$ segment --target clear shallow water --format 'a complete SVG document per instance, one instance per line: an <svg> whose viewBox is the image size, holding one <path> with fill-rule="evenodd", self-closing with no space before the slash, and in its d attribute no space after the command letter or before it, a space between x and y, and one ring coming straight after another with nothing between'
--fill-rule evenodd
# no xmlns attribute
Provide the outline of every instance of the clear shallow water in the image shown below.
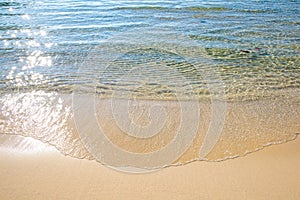
<svg viewBox="0 0 300 200"><path fill-rule="evenodd" d="M257 2L253 1L207 1L203 2L195 1L136 1L51 1L43 0L41 1L1 1L0 44L1 77L0 81L1 93L13 91L32 90L40 89L49 91L72 92L77 84L88 86L85 92L94 92L95 86L100 86L100 93L108 93L115 90L129 91L145 98L160 98L169 97L171 92L181 86L173 83L180 76L187 77L192 90L182 95L188 98L193 91L198 98L208 93L206 82L200 74L210 73L212 68L219 75L228 97L233 99L242 97L248 99L271 95L285 88L298 88L300 84L299 47L300 24L299 1L278 2L270 1ZM103 77L103 66L95 66L90 62L83 66L82 62L89 57L95 48L106 48L107 44L118 46L123 45L123 54L133 51L140 51L140 54L131 55L132 60L124 60L121 54L118 59L117 68L121 65L131 65L131 75L136 78L129 83L123 80L116 81L124 71L107 72ZM151 61L155 62L160 57L162 62L153 64L147 68L147 74L157 83L151 84L136 72L137 63L132 62L133 59L143 65ZM170 69L163 59L164 55L160 52L180 54L181 60L169 59L172 65ZM189 55L196 52L201 60L189 66ZM169 73L168 69L176 71L167 79L159 74ZM150 54L146 55L149 48L153 48L153 44L157 44ZM187 46L194 48L182 55ZM108 64L114 63L113 51ZM136 46L125 46L128 41ZM117 42L115 37L124 39ZM84 79L78 82L78 78ZM164 49L167 44L168 50Z"/></svg>
<svg viewBox="0 0 300 200"><path fill-rule="evenodd" d="M192 160L219 160L239 156L260 149L266 145L285 142L294 139L299 131L299 115L300 60L299 51L300 1L277 2L273 1L118 1L49 1L0 1L0 133L14 134L32 137L51 144L65 154L81 158L95 159L105 164L114 166L159 167L188 162ZM132 163L120 163L108 159L115 158L105 146L93 145L97 138L93 131L99 124L113 143L129 152L138 152L142 154L158 151L173 141L172 136L181 135L175 130L181 127L187 127L182 131L189 130L185 135L195 135L191 138L183 137L182 141L190 140L186 144L186 148L182 149L175 145L168 155L178 156L178 160L164 162L165 156L155 158L155 162L138 163L144 159L127 157ZM105 103L108 97L128 99L137 96L137 102L130 102L129 122L125 120L126 115L118 99L115 108ZM161 100L179 100L207 100L195 109L191 109L197 101L192 101L178 105L174 101L170 102ZM155 133L147 138L132 137L131 132L148 136L144 129L149 123L151 127L145 130ZM95 100L85 99L96 93L102 100ZM89 113L89 103L94 105L94 116ZM200 116L191 117L194 110L199 110ZM98 123L91 124L96 115ZM192 128L199 122L196 132ZM151 99L150 104L142 99ZM203 151L212 151L202 156ZM72 102L71 93L76 95Z"/></svg>

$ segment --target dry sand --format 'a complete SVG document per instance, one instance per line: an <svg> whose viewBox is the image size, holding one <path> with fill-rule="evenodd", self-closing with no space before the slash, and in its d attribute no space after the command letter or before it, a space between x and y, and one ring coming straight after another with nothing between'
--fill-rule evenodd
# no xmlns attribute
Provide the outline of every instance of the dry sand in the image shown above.
<svg viewBox="0 0 300 200"><path fill-rule="evenodd" d="M159 171L146 174L126 174L108 168L94 161L82 160L64 156L54 149L40 144L34 151L25 152L19 149L14 151L4 148L0 148L0 196L2 200L9 199L300 199L300 155L300 138L285 144L271 146L257 152L249 154L247 156L220 162L195 162L182 166L165 168Z"/></svg>

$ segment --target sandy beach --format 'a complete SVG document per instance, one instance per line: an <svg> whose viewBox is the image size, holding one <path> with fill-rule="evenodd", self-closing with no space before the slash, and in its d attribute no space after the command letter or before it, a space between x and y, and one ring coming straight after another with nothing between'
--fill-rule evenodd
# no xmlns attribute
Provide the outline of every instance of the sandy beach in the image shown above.
<svg viewBox="0 0 300 200"><path fill-rule="evenodd" d="M77 132L51 132L52 129L38 129L42 127L51 128L51 124L61 125L61 127L75 127L74 122L68 124L71 118L65 122L52 117L53 122L46 124L40 123L48 120L49 116L65 116L64 110L59 110L59 114L52 113L51 107L56 101L50 102L49 110L46 104L36 102L34 96L29 95L33 105L21 104L28 106L3 119L11 118L12 126L7 125L3 132L11 130L19 130L21 136L16 133L0 135L0 193L1 199L172 199L300 199L300 174L299 170L300 162L300 140L296 137L299 132L299 105L296 97L287 103L288 96L282 99L267 100L257 102L227 103L226 116L221 136L211 152L205 157L207 161L189 161L201 158L198 153L203 142L203 137L212 121L209 117L210 107L204 102L198 104L201 112L197 134L189 148L179 159L172 163L179 166L162 167L165 156L155 157L153 161L158 163L159 170L145 173L134 173L122 172L118 167L126 166L127 159L137 166L149 166L147 160L129 156L120 162L119 155L102 148L98 149L99 143L92 142L105 140L98 137L97 122L91 124L92 118L90 114L93 110L86 110L73 118L80 122L75 125L87 129L76 129L82 133L88 133L79 137ZM179 115L177 103L169 101L145 101L131 102L132 108L130 114L141 124L149 119L146 110L153 105L159 105L165 108L167 116L165 126L157 131L159 134L145 138L137 137L135 141L124 130L118 129L119 125L114 120L121 123L127 119L122 115L118 118L107 100L100 99L95 105L102 112L95 112L107 137L122 148L126 152L155 153L160 146L150 146L157 141L174 141L165 137L169 136L181 121L175 120ZM89 105L94 105L86 98L78 98L76 106ZM131 101L116 100L117 109ZM191 108L194 102L184 102L181 108L183 113L184 107ZM85 151L84 146L79 146L83 140L86 146L91 154L77 154ZM187 115L189 120L187 128L194 121L192 115ZM118 170L102 165L106 160L109 166L117 166ZM14 103L5 109L14 111ZM172 148L170 152L179 155L176 148ZM71 99L67 97L64 101L68 104ZM162 115L155 115L157 119L161 119ZM191 113L191 109L186 109L187 114ZM42 104L42 108L33 106ZM125 126L131 127L130 121ZM101 160L103 154L107 159ZM34 129L30 129L35 121ZM28 110L33 114L28 116ZM22 124L19 119L24 119ZM44 112L49 114L39 114ZM188 163L183 165L179 163Z"/></svg>
<svg viewBox="0 0 300 200"><path fill-rule="evenodd" d="M251 199L300 200L300 79L300 54L299 41L300 1L198 1L194 0L184 1L103 1L69 0L55 1L43 0L35 1L29 0L15 1L2 0L0 4L0 185L0 200L22 199L71 199L117 199L156 199L196 199Z"/></svg>
<svg viewBox="0 0 300 200"><path fill-rule="evenodd" d="M247 156L220 162L195 162L182 166L165 168L159 171L146 174L132 174L122 173L103 166L97 162L63 156L56 149L36 141L30 152L18 151L17 149L1 148L0 177L0 189L1 199L117 199L299 199L300 195L299 189L300 185L300 158L298 154L300 150L300 138L285 144L270 146L260 151L249 154ZM17 136L10 136L21 141L28 139ZM31 145L32 139L26 144Z"/></svg>

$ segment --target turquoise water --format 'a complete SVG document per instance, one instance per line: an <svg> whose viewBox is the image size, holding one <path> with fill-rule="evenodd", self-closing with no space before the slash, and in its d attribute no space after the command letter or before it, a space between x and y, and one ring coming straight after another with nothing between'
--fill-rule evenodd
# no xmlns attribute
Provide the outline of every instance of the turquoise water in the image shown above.
<svg viewBox="0 0 300 200"><path fill-rule="evenodd" d="M223 86L225 98L232 99L240 98L253 99L273 95L288 88L299 88L300 84L299 44L300 32L300 1L294 1L168 1L97 1L69 0L55 1L51 0L29 1L6 1L0 0L0 93L39 90L66 93L72 92L80 86L80 91L88 93L110 94L115 91L128 92L133 95L148 98L171 98L177 95L188 98L205 96L213 93L208 82L217 82ZM185 88L181 92L177 88ZM182 76L184 80L178 81Z"/></svg>

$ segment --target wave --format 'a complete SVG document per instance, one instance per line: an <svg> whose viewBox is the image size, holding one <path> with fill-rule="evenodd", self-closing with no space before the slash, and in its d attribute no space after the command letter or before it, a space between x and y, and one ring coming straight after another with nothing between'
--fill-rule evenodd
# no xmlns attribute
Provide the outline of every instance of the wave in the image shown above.
<svg viewBox="0 0 300 200"><path fill-rule="evenodd" d="M300 98L287 94L279 98L255 101L233 102L207 101L186 101L154 100L106 98L97 95L69 94L60 94L55 92L33 91L32 92L3 94L0 99L0 134L18 135L37 139L53 146L63 154L77 158L95 160L101 163L115 168L122 167L134 167L144 169L155 169L173 165L185 164L195 160L210 161L220 161L245 155L269 145L287 142L295 139L300 132Z"/></svg>

